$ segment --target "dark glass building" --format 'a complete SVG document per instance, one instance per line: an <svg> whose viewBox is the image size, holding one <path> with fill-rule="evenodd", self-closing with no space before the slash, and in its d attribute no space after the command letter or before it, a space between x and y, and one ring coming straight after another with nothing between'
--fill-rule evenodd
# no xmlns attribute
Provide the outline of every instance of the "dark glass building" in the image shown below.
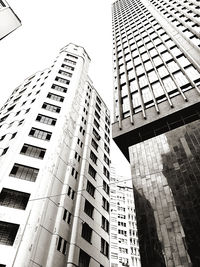
<svg viewBox="0 0 200 267"><path fill-rule="evenodd" d="M140 250L142 267L200 267L200 148L200 32L200 7L198 1L190 0L184 1L172 0L117 0L112 6L113 38L113 63L115 120L113 124L113 139L130 162L134 189Z"/></svg>

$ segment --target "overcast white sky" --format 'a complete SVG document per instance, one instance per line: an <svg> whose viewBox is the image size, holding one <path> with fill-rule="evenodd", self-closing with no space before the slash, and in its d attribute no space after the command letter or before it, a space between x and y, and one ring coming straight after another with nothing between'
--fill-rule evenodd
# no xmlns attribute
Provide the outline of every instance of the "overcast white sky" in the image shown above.
<svg viewBox="0 0 200 267"><path fill-rule="evenodd" d="M22 26L2 40L0 42L0 105L1 107L11 93L25 78L38 71L47 68L51 66L60 49L67 44L71 42L84 47L88 53L91 59L89 74L94 83L95 87L111 110L113 109L112 96L112 29L111 4L114 0L59 0L55 1L49 0L22 0L18 1L14 0L8 0L8 3L22 21ZM117 148L113 145L113 152L111 156L112 161L117 167L117 172L121 175L130 176L129 165Z"/></svg>

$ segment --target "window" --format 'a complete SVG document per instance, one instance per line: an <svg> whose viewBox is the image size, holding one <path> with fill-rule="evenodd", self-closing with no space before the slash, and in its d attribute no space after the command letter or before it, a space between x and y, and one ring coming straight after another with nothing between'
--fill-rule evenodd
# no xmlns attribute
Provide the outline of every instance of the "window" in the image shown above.
<svg viewBox="0 0 200 267"><path fill-rule="evenodd" d="M62 64L61 67L69 70L74 71L74 67L68 66L70 65Z"/></svg>
<svg viewBox="0 0 200 267"><path fill-rule="evenodd" d="M101 101L99 97L97 95L96 99L99 104L100 106L102 102Z"/></svg>
<svg viewBox="0 0 200 267"><path fill-rule="evenodd" d="M94 197L95 189L95 188L92 183L88 180L87 179L87 184L86 191L93 197Z"/></svg>
<svg viewBox="0 0 200 267"><path fill-rule="evenodd" d="M100 116L95 110L95 115L98 120L100 120Z"/></svg>
<svg viewBox="0 0 200 267"><path fill-rule="evenodd" d="M110 174L108 170L104 167L103 171L105 176L109 179L110 179Z"/></svg>
<svg viewBox="0 0 200 267"><path fill-rule="evenodd" d="M50 93L48 93L47 98L49 98L56 101L63 102L64 101L64 97L54 94Z"/></svg>
<svg viewBox="0 0 200 267"><path fill-rule="evenodd" d="M71 82L69 80L58 77L56 77L55 80L61 83L67 84L67 85Z"/></svg>
<svg viewBox="0 0 200 267"><path fill-rule="evenodd" d="M49 132L35 128L32 128L29 134L31 136L39 139L46 140L50 140L52 134L53 133Z"/></svg>
<svg viewBox="0 0 200 267"><path fill-rule="evenodd" d="M88 174L89 173L95 180L96 173L97 173L95 169L89 164Z"/></svg>
<svg viewBox="0 0 200 267"><path fill-rule="evenodd" d="M81 236L87 241L90 243L91 243L92 233L92 229L87 223L83 223L82 226L82 232Z"/></svg>
<svg viewBox="0 0 200 267"><path fill-rule="evenodd" d="M91 205L89 201L85 200L85 204L84 211L89 217L93 218L94 206L92 204Z"/></svg>
<svg viewBox="0 0 200 267"><path fill-rule="evenodd" d="M104 142L104 148L105 150L109 155L110 151L110 150L107 144L105 143Z"/></svg>
<svg viewBox="0 0 200 267"><path fill-rule="evenodd" d="M60 70L59 71L58 73L65 76L70 77L72 77L72 74L68 72Z"/></svg>
<svg viewBox="0 0 200 267"><path fill-rule="evenodd" d="M108 166L110 165L110 161L108 157L104 154L104 160Z"/></svg>
<svg viewBox="0 0 200 267"><path fill-rule="evenodd" d="M107 135L106 133L105 135L105 139L109 144L110 142L110 140L108 136Z"/></svg>
<svg viewBox="0 0 200 267"><path fill-rule="evenodd" d="M45 103L47 102L43 103L42 108L49 111L57 113L59 113L61 109L61 107L47 103Z"/></svg>
<svg viewBox="0 0 200 267"><path fill-rule="evenodd" d="M59 91L66 93L67 91L68 90L64 87L54 84L53 84L51 88L56 90Z"/></svg>
<svg viewBox="0 0 200 267"><path fill-rule="evenodd" d="M63 220L66 221L69 225L71 222L72 214L68 211L69 210L64 209L63 216Z"/></svg>
<svg viewBox="0 0 200 267"><path fill-rule="evenodd" d="M101 240L101 253L103 253L107 258L109 255L109 245L102 237Z"/></svg>
<svg viewBox="0 0 200 267"><path fill-rule="evenodd" d="M110 191L109 185L104 181L103 182L103 188L105 192L109 195Z"/></svg>
<svg viewBox="0 0 200 267"><path fill-rule="evenodd" d="M9 223L4 221L0 221L0 244L5 245L12 246L14 242L19 226L18 224Z"/></svg>
<svg viewBox="0 0 200 267"><path fill-rule="evenodd" d="M97 157L91 150L90 152L90 157L95 164L97 163Z"/></svg>
<svg viewBox="0 0 200 267"><path fill-rule="evenodd" d="M32 167L27 166L18 164L14 164L14 165L10 173L10 176L21 179L33 182L35 182L37 176L39 171L40 170Z"/></svg>
<svg viewBox="0 0 200 267"><path fill-rule="evenodd" d="M98 122L94 119L94 124L97 128L98 130L100 126Z"/></svg>
<svg viewBox="0 0 200 267"><path fill-rule="evenodd" d="M40 114L39 113L36 119L36 121L38 121L45 124L51 125L55 125L57 120L57 119L50 117Z"/></svg>
<svg viewBox="0 0 200 267"><path fill-rule="evenodd" d="M73 201L75 194L75 192L69 185L67 194Z"/></svg>
<svg viewBox="0 0 200 267"><path fill-rule="evenodd" d="M108 234L109 232L109 222L103 215L102 218L102 222L101 226Z"/></svg>
<svg viewBox="0 0 200 267"><path fill-rule="evenodd" d="M95 149L96 151L98 149L98 145L94 139L92 139L91 144Z"/></svg>
<svg viewBox="0 0 200 267"><path fill-rule="evenodd" d="M77 60L78 58L78 57L70 54L66 54L68 55L66 56Z"/></svg>
<svg viewBox="0 0 200 267"><path fill-rule="evenodd" d="M103 196L102 198L102 206L108 213L109 211L109 203Z"/></svg>
<svg viewBox="0 0 200 267"><path fill-rule="evenodd" d="M106 130L108 134L110 134L110 130L108 126L106 124L105 126L105 130Z"/></svg>
<svg viewBox="0 0 200 267"><path fill-rule="evenodd" d="M67 241L61 237L59 235L58 237L57 250L61 252L62 252L62 254L66 255L67 249Z"/></svg>
<svg viewBox="0 0 200 267"><path fill-rule="evenodd" d="M1 0L0 1L0 7L6 7L5 3Z"/></svg>
<svg viewBox="0 0 200 267"><path fill-rule="evenodd" d="M85 252L81 249L80 250L79 258L79 262L78 266L81 267L89 267L90 261L90 256Z"/></svg>
<svg viewBox="0 0 200 267"><path fill-rule="evenodd" d="M38 147L27 144L24 144L20 152L20 154L24 154L24 155L40 159L43 159L46 151L47 150L39 147Z"/></svg>
<svg viewBox="0 0 200 267"><path fill-rule="evenodd" d="M76 62L68 59L64 59L64 61L72 65L76 65Z"/></svg>
<svg viewBox="0 0 200 267"><path fill-rule="evenodd" d="M9 147L5 148L4 148L0 156L1 156L7 153Z"/></svg>
<svg viewBox="0 0 200 267"><path fill-rule="evenodd" d="M100 106L96 103L96 109L99 111L97 112L101 112L101 110Z"/></svg>
<svg viewBox="0 0 200 267"><path fill-rule="evenodd" d="M72 177L73 175L76 180L78 176L78 172L74 169L76 168L72 167L71 173Z"/></svg>
<svg viewBox="0 0 200 267"><path fill-rule="evenodd" d="M3 206L7 206L5 207L20 209L25 210L26 207L30 196L30 194L22 192L9 189L5 188L3 188L0 194L0 205Z"/></svg>
<svg viewBox="0 0 200 267"><path fill-rule="evenodd" d="M96 138L98 140L98 142L101 138L97 131L93 128L93 134Z"/></svg>

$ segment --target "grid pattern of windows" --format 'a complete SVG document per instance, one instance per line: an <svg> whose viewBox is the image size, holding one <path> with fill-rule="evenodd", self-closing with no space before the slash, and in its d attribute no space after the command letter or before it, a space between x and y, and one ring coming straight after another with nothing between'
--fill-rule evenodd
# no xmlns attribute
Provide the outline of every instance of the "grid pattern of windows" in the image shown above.
<svg viewBox="0 0 200 267"><path fill-rule="evenodd" d="M19 226L18 224L9 223L4 221L0 221L0 244L5 245L12 246L14 242Z"/></svg>
<svg viewBox="0 0 200 267"><path fill-rule="evenodd" d="M29 134L31 136L39 139L46 140L50 140L52 133L50 132L45 131L40 129L34 128L32 128Z"/></svg>
<svg viewBox="0 0 200 267"><path fill-rule="evenodd" d="M24 144L20 152L20 154L24 154L24 155L40 159L43 159L46 151L47 150L39 147L33 146L29 144Z"/></svg>
<svg viewBox="0 0 200 267"><path fill-rule="evenodd" d="M45 124L51 125L55 125L57 120L57 119L51 117L45 116L47 115L38 114L36 120L37 121L38 121Z"/></svg>
<svg viewBox="0 0 200 267"><path fill-rule="evenodd" d="M5 207L20 209L25 210L26 207L30 196L30 194L22 192L9 189L5 188L3 188L0 194L0 205L3 206L7 206Z"/></svg>
<svg viewBox="0 0 200 267"><path fill-rule="evenodd" d="M122 119L130 116L130 119L133 124L133 115L141 111L143 116L146 120L146 109L153 106L158 114L160 112L159 107L160 102L167 101L169 106L173 107L173 102L172 98L177 95L181 96L183 101L187 101L185 91L193 88L198 92L200 92L198 87L200 80L198 71L192 63L185 56L184 51L174 38L168 34L156 18L144 4L137 1L123 0L125 1L116 1L113 5L113 43L114 69L115 107L115 119L121 123ZM192 11L190 5L185 2L161 0L145 0L148 6L150 1L164 17L172 23L183 36L194 46L200 47L199 25L196 20L198 15L195 4L191 2Z"/></svg>
<svg viewBox="0 0 200 267"><path fill-rule="evenodd" d="M36 179L39 171L40 170L32 167L31 167L23 165L18 164L14 164L14 165L10 173L10 176L21 179L33 182L35 182Z"/></svg>

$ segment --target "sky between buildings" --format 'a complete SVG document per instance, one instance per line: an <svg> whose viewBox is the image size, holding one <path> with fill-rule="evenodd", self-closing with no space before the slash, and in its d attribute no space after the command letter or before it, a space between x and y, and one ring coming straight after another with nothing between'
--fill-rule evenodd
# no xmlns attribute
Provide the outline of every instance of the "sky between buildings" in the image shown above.
<svg viewBox="0 0 200 267"><path fill-rule="evenodd" d="M58 54L59 51L62 47L71 42L84 47L88 53L91 59L89 74L96 88L112 112L113 107L112 88L112 27L111 4L114 0L60 0L56 1L50 0L8 0L9 4L22 22L22 26L1 41L0 42L0 108L15 88L26 78L38 71L50 67ZM111 156L113 164L116 166L118 174L126 177L126 179L130 177L129 165L114 143L113 142Z"/></svg>

